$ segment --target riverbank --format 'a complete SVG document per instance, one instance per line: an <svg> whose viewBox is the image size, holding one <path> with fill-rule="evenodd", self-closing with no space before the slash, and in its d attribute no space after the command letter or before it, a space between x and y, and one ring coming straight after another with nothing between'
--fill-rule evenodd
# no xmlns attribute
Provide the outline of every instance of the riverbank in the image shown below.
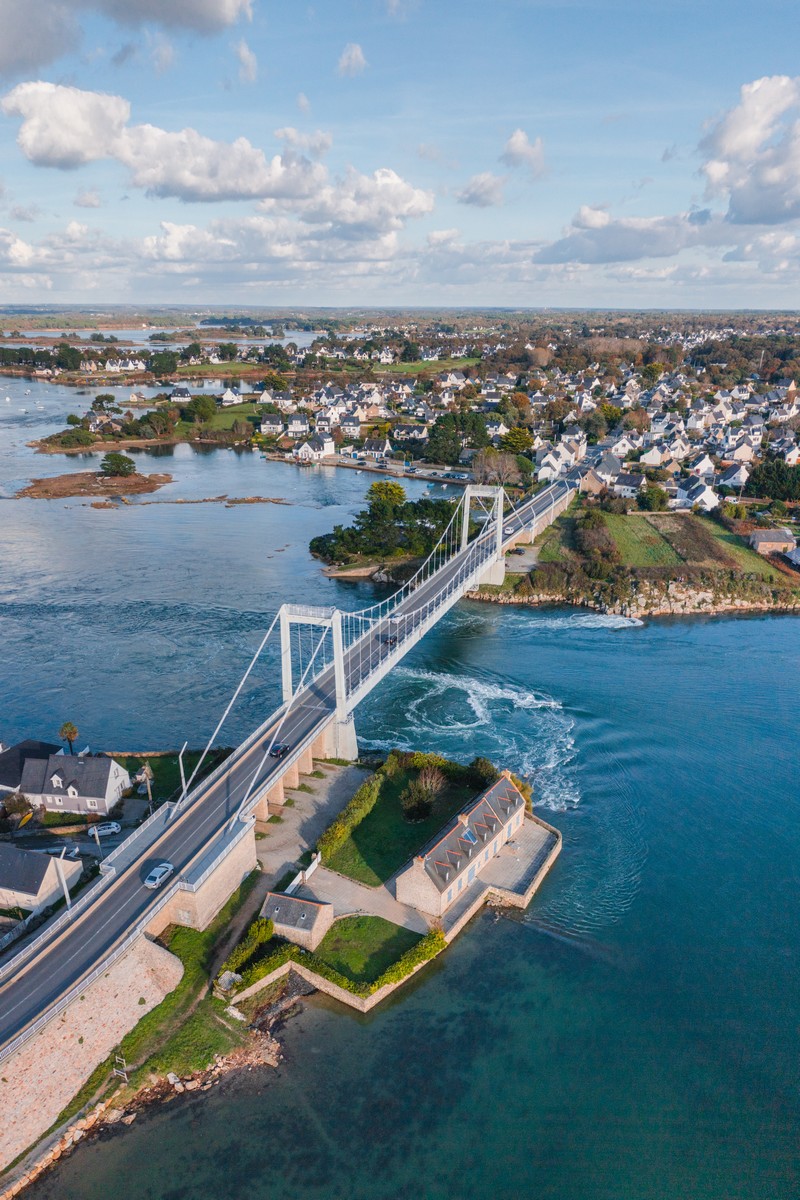
<svg viewBox="0 0 800 1200"><path fill-rule="evenodd" d="M125 477L104 475L99 472L80 472L47 478L35 478L15 494L16 499L27 498L53 500L74 497L110 498L153 493L174 480L170 473L143 475L136 473Z"/></svg>
<svg viewBox="0 0 800 1200"><path fill-rule="evenodd" d="M564 605L595 612L633 618L668 616L721 616L740 613L800 614L800 595L793 599L780 598L770 603L764 598L749 600L741 597L723 600L711 590L690 589L673 580L665 590L644 590L632 599L606 601L591 595L576 596L565 592L512 592L490 587L479 588L466 594L467 599L493 604L520 607L548 607Z"/></svg>

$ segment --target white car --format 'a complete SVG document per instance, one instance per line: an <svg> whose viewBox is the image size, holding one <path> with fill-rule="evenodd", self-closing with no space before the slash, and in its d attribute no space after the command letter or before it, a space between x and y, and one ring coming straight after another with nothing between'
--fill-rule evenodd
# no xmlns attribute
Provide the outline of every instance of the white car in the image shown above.
<svg viewBox="0 0 800 1200"><path fill-rule="evenodd" d="M89 833L93 836L103 837L115 835L121 833L121 824L115 821L109 821L94 825L89 827Z"/></svg>
<svg viewBox="0 0 800 1200"><path fill-rule="evenodd" d="M162 861L153 868L146 877L144 881L144 886L151 890L159 889L174 873L174 867L169 861Z"/></svg>

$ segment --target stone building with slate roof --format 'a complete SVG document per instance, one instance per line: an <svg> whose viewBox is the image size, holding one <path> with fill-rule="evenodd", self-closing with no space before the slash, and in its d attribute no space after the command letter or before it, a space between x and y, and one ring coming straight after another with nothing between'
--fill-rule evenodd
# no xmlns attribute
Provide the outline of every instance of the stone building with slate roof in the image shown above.
<svg viewBox="0 0 800 1200"><path fill-rule="evenodd" d="M432 916L441 917L475 879L490 860L496 856L502 846L513 839L525 817L525 799L505 772L501 779L475 800L471 801L396 877L396 899Z"/></svg>
<svg viewBox="0 0 800 1200"><path fill-rule="evenodd" d="M296 897L283 893L269 892L262 907L261 917L273 920L275 934L310 951L315 951L334 922L334 908L332 904Z"/></svg>
<svg viewBox="0 0 800 1200"><path fill-rule="evenodd" d="M66 886L70 888L78 881L83 869L81 861L61 859L56 863L55 858L45 853L21 849L6 843L0 843L0 908L20 908L32 911L44 908L60 899L64 895L58 873L61 869Z"/></svg>

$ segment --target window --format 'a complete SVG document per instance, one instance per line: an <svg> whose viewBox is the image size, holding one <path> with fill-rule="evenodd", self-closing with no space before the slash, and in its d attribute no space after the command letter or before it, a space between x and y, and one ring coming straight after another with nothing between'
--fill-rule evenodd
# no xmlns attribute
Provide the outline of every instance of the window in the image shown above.
<svg viewBox="0 0 800 1200"><path fill-rule="evenodd" d="M473 865L469 868L468 877L468 883L470 883L474 880L475 874L475 866Z"/></svg>
<svg viewBox="0 0 800 1200"><path fill-rule="evenodd" d="M497 854L498 846L498 841L499 840L495 839L493 847L493 853Z"/></svg>
<svg viewBox="0 0 800 1200"><path fill-rule="evenodd" d="M509 824L507 828L507 834L508 838L510 838L512 834L512 832L513 824Z"/></svg>
<svg viewBox="0 0 800 1200"><path fill-rule="evenodd" d="M97 800L90 797L87 801L87 807L90 809L96 810L98 806L97 804Z"/></svg>
<svg viewBox="0 0 800 1200"><path fill-rule="evenodd" d="M488 848L485 852L485 861L488 861L489 857L489 852Z"/></svg>
<svg viewBox="0 0 800 1200"><path fill-rule="evenodd" d="M63 805L63 798L59 796L55 796L57 797L53 797L54 800L57 805Z"/></svg>
<svg viewBox="0 0 800 1200"><path fill-rule="evenodd" d="M452 899L452 887L448 890L447 897L447 902L450 903Z"/></svg>
<svg viewBox="0 0 800 1200"><path fill-rule="evenodd" d="M462 889L462 882L463 882L461 878L459 878L458 883L458 887L457 889L459 893Z"/></svg>

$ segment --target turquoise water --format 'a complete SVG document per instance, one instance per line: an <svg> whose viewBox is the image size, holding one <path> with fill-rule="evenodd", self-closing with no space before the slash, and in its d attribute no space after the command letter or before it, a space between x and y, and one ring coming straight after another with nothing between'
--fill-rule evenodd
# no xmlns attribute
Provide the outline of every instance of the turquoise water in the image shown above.
<svg viewBox="0 0 800 1200"><path fill-rule="evenodd" d="M530 611L463 603L359 710L358 729L366 744L424 746L467 760L480 752L533 777L542 814L564 831L563 855L525 916L483 916L426 972L389 1004L363 1019L316 998L285 1028L285 1064L199 1098L184 1098L79 1151L30 1193L38 1200L253 1198L275 1200L534 1197L573 1200L792 1200L800 1194L799 1112L800 991L797 968L800 819L798 772L800 621L778 617L638 623L567 610ZM324 580L305 552L307 538L357 508L371 477L297 470L219 451L205 459L182 449L170 462L177 494L288 494L292 507L133 506L120 512L13 500L0 503L0 548L6 568L0 583L0 736L47 736L69 715L96 744L161 745L197 739L209 726L279 596L356 605L365 589ZM231 734L242 733L273 702L274 679L265 667L235 718Z"/></svg>

